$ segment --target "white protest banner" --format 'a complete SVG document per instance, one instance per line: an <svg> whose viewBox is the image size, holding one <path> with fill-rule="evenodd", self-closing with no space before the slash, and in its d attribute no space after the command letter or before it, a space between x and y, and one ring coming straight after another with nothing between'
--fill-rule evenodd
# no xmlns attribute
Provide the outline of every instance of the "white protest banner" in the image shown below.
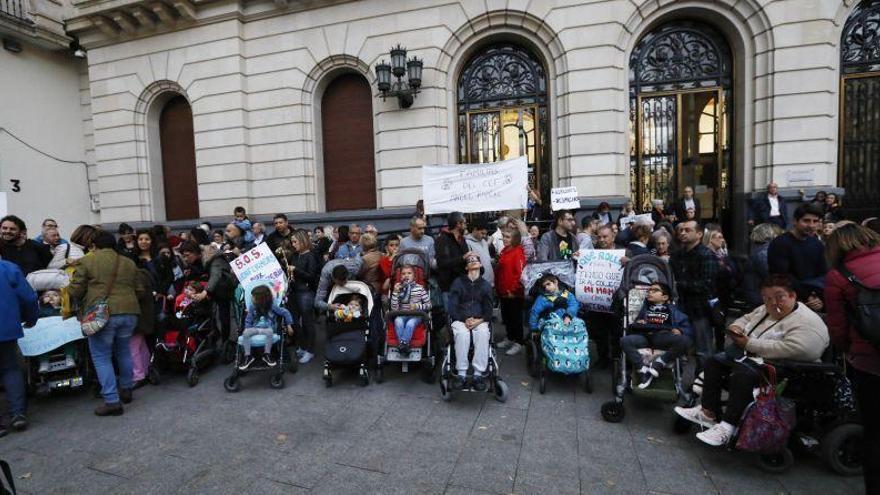
<svg viewBox="0 0 880 495"><path fill-rule="evenodd" d="M577 187L573 186L568 187L559 187L551 189L551 211L579 209L580 207L580 200L579 200Z"/></svg>
<svg viewBox="0 0 880 495"><path fill-rule="evenodd" d="M63 320L61 316L39 318L34 327L24 329L24 336L17 341L23 356L38 356L58 348L70 342L84 338L79 321L75 318Z"/></svg>
<svg viewBox="0 0 880 495"><path fill-rule="evenodd" d="M634 223L636 219L636 214L632 214L625 217L621 217L619 220L620 224L623 229L627 229L628 228L630 224Z"/></svg>
<svg viewBox="0 0 880 495"><path fill-rule="evenodd" d="M245 300L248 308L252 306L251 290L260 285L266 285L271 289L276 302L280 304L286 291L287 285L287 278L285 272L267 244L263 243L243 253L231 262L232 271L240 282L245 293Z"/></svg>
<svg viewBox="0 0 880 495"><path fill-rule="evenodd" d="M457 211L464 213L470 213L527 208L527 162L525 156L500 162L481 164L430 165L422 167L422 195L426 214L442 214Z"/></svg>
<svg viewBox="0 0 880 495"><path fill-rule="evenodd" d="M620 285L622 279L623 269L620 260L625 254L625 250L585 250L580 253L576 275L576 295L578 300L588 311L603 312L612 312L611 308L613 295Z"/></svg>

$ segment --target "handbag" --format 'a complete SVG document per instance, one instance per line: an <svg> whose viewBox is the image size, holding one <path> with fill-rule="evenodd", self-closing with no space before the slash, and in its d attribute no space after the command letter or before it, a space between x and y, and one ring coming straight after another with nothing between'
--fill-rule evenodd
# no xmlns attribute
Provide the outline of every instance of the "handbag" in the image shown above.
<svg viewBox="0 0 880 495"><path fill-rule="evenodd" d="M782 451L788 442L790 434L796 423L796 414L794 402L776 396L776 371L773 366L767 365L763 368L766 376L756 398L744 412L737 437L736 446L738 450L763 454L774 454Z"/></svg>
<svg viewBox="0 0 880 495"><path fill-rule="evenodd" d="M97 300L84 311L82 319L80 320L81 326L81 330L84 336L89 337L97 333L102 330L109 320L110 316L110 310L108 302L109 297L112 292L118 273L121 256L117 254L113 273L104 296Z"/></svg>

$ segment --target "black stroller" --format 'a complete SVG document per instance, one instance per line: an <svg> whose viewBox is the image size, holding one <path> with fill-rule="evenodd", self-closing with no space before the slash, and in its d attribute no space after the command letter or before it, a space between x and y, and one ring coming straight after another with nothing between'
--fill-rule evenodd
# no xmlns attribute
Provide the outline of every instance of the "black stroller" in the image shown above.
<svg viewBox="0 0 880 495"><path fill-rule="evenodd" d="M348 316L343 314L337 315L332 309L327 312L327 341L325 347L325 358L323 372L323 377L326 387L331 387L334 382L332 369L346 367L357 367L361 386L367 386L371 380L367 365L368 355L368 345L370 333L370 317L373 307L373 300L370 287L365 283L358 281L348 281L345 286L333 286L328 298L331 304L349 305L353 299L359 300L361 310L359 315Z"/></svg>

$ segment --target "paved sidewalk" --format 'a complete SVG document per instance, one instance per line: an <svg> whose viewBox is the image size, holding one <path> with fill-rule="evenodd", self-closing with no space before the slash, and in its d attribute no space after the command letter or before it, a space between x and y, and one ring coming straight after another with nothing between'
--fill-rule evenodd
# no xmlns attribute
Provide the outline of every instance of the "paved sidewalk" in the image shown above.
<svg viewBox="0 0 880 495"><path fill-rule="evenodd" d="M318 361L304 367L297 375L286 375L286 389L272 390L265 375L245 376L240 393L225 393L221 382L230 370L221 366L205 372L196 388L188 388L183 375L166 376L162 384L135 390L135 400L121 417L97 418L91 412L100 402L85 393L32 402L30 430L0 439L0 458L10 461L17 485L23 493L167 494L171 493L344 494L383 493L456 494L475 493L750 494L862 494L861 479L838 477L813 456L798 456L794 469L780 477L764 474L743 455L705 447L690 435L678 436L671 432L672 413L667 405L629 401L625 422L615 425L602 421L598 409L610 396L608 371L597 372L592 396L578 389L576 380L552 379L542 396L525 372L524 359L502 357L501 370L511 389L510 401L502 405L487 395L458 394L450 404L440 401L438 386L422 383L415 372L405 375L388 368L385 383L360 388L354 375L339 375L332 389L324 389Z"/></svg>

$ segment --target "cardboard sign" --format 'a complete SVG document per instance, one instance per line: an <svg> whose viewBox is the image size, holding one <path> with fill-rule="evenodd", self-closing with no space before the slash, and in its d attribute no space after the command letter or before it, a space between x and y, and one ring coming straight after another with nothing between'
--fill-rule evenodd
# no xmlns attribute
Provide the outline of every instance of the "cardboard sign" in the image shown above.
<svg viewBox="0 0 880 495"><path fill-rule="evenodd" d="M580 209L580 202L577 187L573 186L568 187L551 188L551 211Z"/></svg>
<svg viewBox="0 0 880 495"><path fill-rule="evenodd" d="M248 308L252 308L251 290L260 285L267 285L272 291L276 304L281 304L286 293L287 285L287 277L285 271L281 266L269 247L265 242L243 253L230 263L233 272L240 282L245 293L245 300Z"/></svg>
<svg viewBox="0 0 880 495"><path fill-rule="evenodd" d="M422 167L422 182L425 213L430 215L454 212L470 213L527 208L527 162L525 156L500 162L481 164L432 165Z"/></svg>
<svg viewBox="0 0 880 495"><path fill-rule="evenodd" d="M625 250L587 250L581 252L578 261L576 276L576 285L575 289L577 298L587 311L603 312L611 312L613 296L620 285L623 273L623 267L620 261L625 254Z"/></svg>
<svg viewBox="0 0 880 495"><path fill-rule="evenodd" d="M84 338L79 321L75 318L63 320L61 316L39 318L34 328L24 328L24 336L17 341L23 356L38 356L56 349L68 343Z"/></svg>

